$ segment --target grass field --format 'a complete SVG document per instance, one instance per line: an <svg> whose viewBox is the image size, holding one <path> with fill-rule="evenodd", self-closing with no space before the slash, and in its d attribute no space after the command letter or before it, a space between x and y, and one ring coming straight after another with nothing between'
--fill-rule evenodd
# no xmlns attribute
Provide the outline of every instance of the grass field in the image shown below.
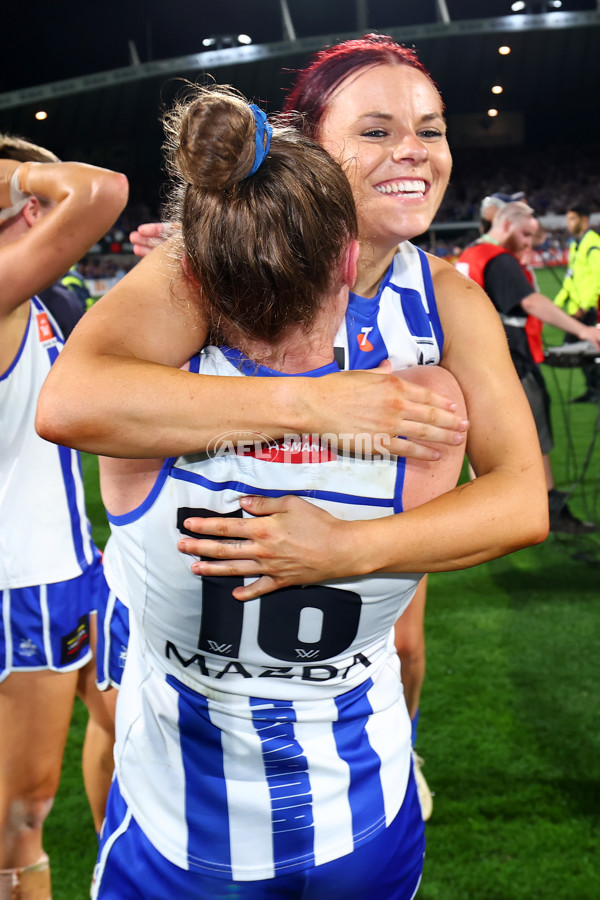
<svg viewBox="0 0 600 900"><path fill-rule="evenodd" d="M542 545L467 571L431 576L427 612L428 670L422 701L418 750L426 760L425 774L435 794L433 816L427 827L428 851L419 900L596 900L600 895L600 695L598 688L600 649L600 536L578 539L553 535ZM60 791L46 827L46 845L52 859L54 900L86 900L97 846L80 776L80 755L85 712L79 703L74 714ZM568 407L564 400L582 391L583 381L580 370L544 370L552 394L556 447L552 457L558 487L575 490L570 504L576 513L599 520L600 452L592 439L598 427L598 409L588 405ZM85 457L88 504L98 542L102 545L108 532L97 490L94 458ZM540 273L541 289L553 296L555 288L550 274ZM548 330L550 343L561 342L559 333Z"/></svg>

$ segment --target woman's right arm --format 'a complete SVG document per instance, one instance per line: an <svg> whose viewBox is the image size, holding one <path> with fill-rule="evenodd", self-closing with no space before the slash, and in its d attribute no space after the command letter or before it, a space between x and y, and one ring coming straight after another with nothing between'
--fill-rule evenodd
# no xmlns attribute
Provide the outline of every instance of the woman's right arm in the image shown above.
<svg viewBox="0 0 600 900"><path fill-rule="evenodd" d="M265 435L275 439L286 434L405 435L408 440L393 440L389 446L397 455L436 459L436 450L413 443L412 439L454 444L463 441L466 425L449 400L420 386L397 379L386 371L340 373L319 378L229 378L191 374L178 368L204 345L208 333L195 289L173 260L172 248L167 243L155 249L86 313L67 341L41 392L36 428L48 440L107 456L145 458L166 457L205 450L221 434L229 438Z"/></svg>

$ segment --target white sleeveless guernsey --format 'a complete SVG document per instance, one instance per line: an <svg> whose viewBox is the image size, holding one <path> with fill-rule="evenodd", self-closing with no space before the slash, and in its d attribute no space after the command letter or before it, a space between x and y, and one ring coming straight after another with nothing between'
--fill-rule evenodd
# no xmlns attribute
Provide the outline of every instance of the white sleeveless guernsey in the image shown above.
<svg viewBox="0 0 600 900"><path fill-rule="evenodd" d="M38 297L30 299L29 321L19 350L10 366L0 377L0 588L15 588L54 583L75 578L88 568L94 557L89 523L86 516L79 455L76 451L47 442L37 435L34 424L39 393L52 364L64 344L59 327Z"/></svg>

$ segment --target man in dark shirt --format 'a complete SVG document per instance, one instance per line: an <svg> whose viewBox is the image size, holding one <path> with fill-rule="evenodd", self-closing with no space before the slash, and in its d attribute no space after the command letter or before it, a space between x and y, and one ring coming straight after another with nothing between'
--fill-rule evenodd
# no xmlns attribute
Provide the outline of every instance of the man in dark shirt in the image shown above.
<svg viewBox="0 0 600 900"><path fill-rule="evenodd" d="M525 330L527 317L532 316L576 336L578 340L589 341L600 349L600 329L586 325L556 307L552 300L539 292L530 274L518 261L517 254L531 247L537 228L537 222L530 207L523 202L511 202L498 211L488 232L462 253L456 264L458 269L482 286L498 311L503 322L514 364L531 406L538 432L546 473L549 497L551 530L579 534L597 530L595 523L582 522L572 515L565 502L565 495L556 490L549 457L553 444L549 409L550 400L540 369L533 357Z"/></svg>

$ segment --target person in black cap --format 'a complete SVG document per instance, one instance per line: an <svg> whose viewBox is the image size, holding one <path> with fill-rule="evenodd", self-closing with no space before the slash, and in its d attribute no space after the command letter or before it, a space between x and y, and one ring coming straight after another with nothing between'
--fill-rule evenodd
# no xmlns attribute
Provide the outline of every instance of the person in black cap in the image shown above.
<svg viewBox="0 0 600 900"><path fill-rule="evenodd" d="M488 232L498 211L511 202L526 202L524 191L519 191L514 193L510 193L496 192L483 198L480 207L480 226L483 234Z"/></svg>

